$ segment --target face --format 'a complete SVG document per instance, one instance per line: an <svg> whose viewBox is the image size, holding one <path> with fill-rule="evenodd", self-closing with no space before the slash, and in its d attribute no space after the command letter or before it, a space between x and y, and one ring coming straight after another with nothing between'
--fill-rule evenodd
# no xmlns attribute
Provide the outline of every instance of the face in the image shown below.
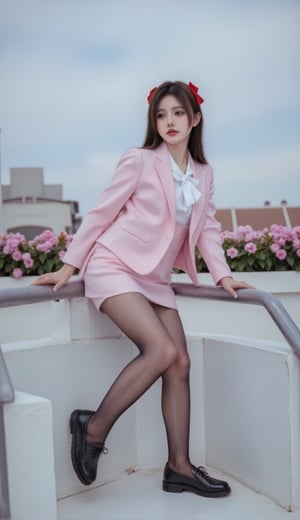
<svg viewBox="0 0 300 520"><path fill-rule="evenodd" d="M188 144L189 138L192 128L196 126L200 121L201 117L200 113L196 113L193 118L192 124L189 123L188 115L187 113L177 98L172 95L166 95L161 101L158 107L156 118L156 122L157 130L161 138L169 145L176 145L185 143Z"/></svg>

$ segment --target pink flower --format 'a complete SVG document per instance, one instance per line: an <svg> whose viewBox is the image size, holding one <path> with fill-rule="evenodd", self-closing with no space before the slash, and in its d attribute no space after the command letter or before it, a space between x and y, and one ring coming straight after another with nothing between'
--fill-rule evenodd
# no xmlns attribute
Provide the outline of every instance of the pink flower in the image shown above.
<svg viewBox="0 0 300 520"><path fill-rule="evenodd" d="M38 251L49 252L54 245L55 247L58 243L58 237L56 237L54 233L50 230L46 230L34 238L34 243L38 245L36 247Z"/></svg>
<svg viewBox="0 0 300 520"><path fill-rule="evenodd" d="M23 275L23 273L21 269L17 267L13 270L12 275L15 279L20 279Z"/></svg>
<svg viewBox="0 0 300 520"><path fill-rule="evenodd" d="M46 253L50 252L52 248L52 244L48 241L47 241L43 243L38 243L36 247L36 250L42 252L46 252Z"/></svg>
<svg viewBox="0 0 300 520"><path fill-rule="evenodd" d="M16 249L17 249L20 242L19 236L16 237L11 235L7 238L6 245L6 247L8 247L11 253ZM22 235L21 236L22 238Z"/></svg>
<svg viewBox="0 0 300 520"><path fill-rule="evenodd" d="M293 240L293 246L295 249L299 249L300 247L300 239L296 238Z"/></svg>
<svg viewBox="0 0 300 520"><path fill-rule="evenodd" d="M281 228L282 226L275 224L271 225L271 229L270 227L272 233L280 233Z"/></svg>
<svg viewBox="0 0 300 520"><path fill-rule="evenodd" d="M14 261L18 261L20 260L22 256L21 252L17 249L12 253L12 257Z"/></svg>
<svg viewBox="0 0 300 520"><path fill-rule="evenodd" d="M257 246L252 242L249 242L245 245L244 250L246 251L250 254L254 254L257 250Z"/></svg>
<svg viewBox="0 0 300 520"><path fill-rule="evenodd" d="M276 253L280 248L280 247L277 243L273 243L270 248L273 253Z"/></svg>
<svg viewBox="0 0 300 520"><path fill-rule="evenodd" d="M247 232L245 235L245 239L247 242L251 241L256 238L257 238L256 235L256 233L252 231L251 232Z"/></svg>
<svg viewBox="0 0 300 520"><path fill-rule="evenodd" d="M3 249L4 254L12 254L14 250L16 250L18 247L18 241L12 238L8 238L6 242L6 244Z"/></svg>
<svg viewBox="0 0 300 520"><path fill-rule="evenodd" d="M60 260L62 261L66 253L66 252L62 250L60 251L59 251L58 255Z"/></svg>
<svg viewBox="0 0 300 520"><path fill-rule="evenodd" d="M30 254L29 253L25 253L22 255L22 259L24 264L26 268L30 268L32 267L34 262L33 261Z"/></svg>
<svg viewBox="0 0 300 520"><path fill-rule="evenodd" d="M280 246L284 246L286 244L286 240L283 238L279 238L278 243Z"/></svg>
<svg viewBox="0 0 300 520"><path fill-rule="evenodd" d="M297 256L300 257L300 249L297 249L296 252Z"/></svg>
<svg viewBox="0 0 300 520"><path fill-rule="evenodd" d="M238 255L238 250L236 248L232 247L230 249L229 247L226 253L228 257L232 258L236 258Z"/></svg>
<svg viewBox="0 0 300 520"><path fill-rule="evenodd" d="M286 258L287 254L286 250L280 249L276 252L276 257L280 260L284 260Z"/></svg>

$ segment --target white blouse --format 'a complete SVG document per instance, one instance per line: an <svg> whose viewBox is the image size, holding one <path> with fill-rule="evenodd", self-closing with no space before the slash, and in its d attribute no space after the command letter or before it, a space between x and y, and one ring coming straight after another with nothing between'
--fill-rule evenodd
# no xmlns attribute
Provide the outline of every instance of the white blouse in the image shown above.
<svg viewBox="0 0 300 520"><path fill-rule="evenodd" d="M192 205L200 199L201 193L196 187L200 181L193 177L193 172L191 168L190 162L188 162L186 173L184 175L183 173L171 155L169 153L173 178L175 182L176 204L176 221L182 224L188 224L192 210Z"/></svg>

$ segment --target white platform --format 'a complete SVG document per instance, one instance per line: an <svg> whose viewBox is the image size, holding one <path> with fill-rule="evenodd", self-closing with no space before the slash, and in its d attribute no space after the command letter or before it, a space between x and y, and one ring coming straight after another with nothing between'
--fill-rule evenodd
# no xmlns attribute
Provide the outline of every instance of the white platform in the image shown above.
<svg viewBox="0 0 300 520"><path fill-rule="evenodd" d="M270 500L249 490L249 489L233 480L226 478L232 488L232 494L224 498L212 499L200 497L189 493L176 494L166 493L161 490L162 470L149 470L136 472L105 485L58 501L58 520L195 520L300 520L300 512L290 513L277 506ZM210 469L211 474L223 479L222 474Z"/></svg>

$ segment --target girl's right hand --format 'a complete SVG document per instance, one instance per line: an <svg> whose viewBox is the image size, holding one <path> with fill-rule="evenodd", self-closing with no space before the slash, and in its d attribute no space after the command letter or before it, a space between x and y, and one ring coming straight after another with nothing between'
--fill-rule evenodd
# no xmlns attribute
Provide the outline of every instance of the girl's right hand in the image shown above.
<svg viewBox="0 0 300 520"><path fill-rule="evenodd" d="M55 292L66 284L75 271L75 267L68 264L64 264L62 268L56 272L46 273L40 276L35 280L33 281L31 285L54 285L53 290Z"/></svg>

